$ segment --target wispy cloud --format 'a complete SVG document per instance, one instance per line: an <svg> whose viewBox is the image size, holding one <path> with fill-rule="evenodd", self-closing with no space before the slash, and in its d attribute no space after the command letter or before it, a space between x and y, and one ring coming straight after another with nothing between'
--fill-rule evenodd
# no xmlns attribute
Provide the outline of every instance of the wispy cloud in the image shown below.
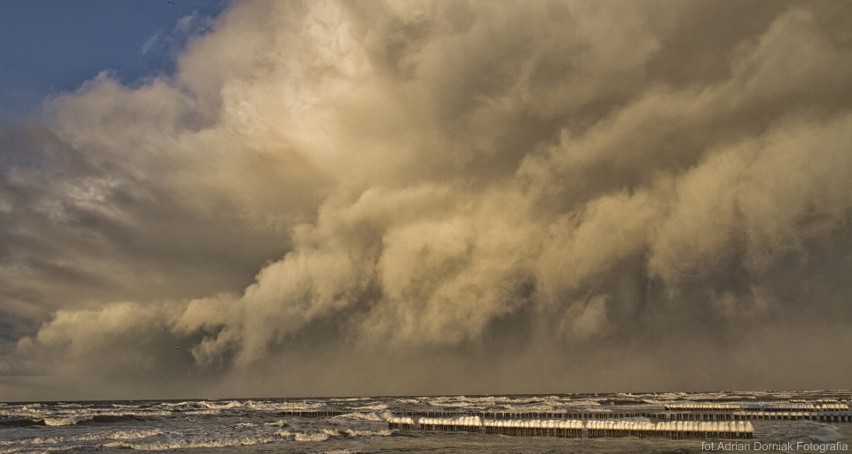
<svg viewBox="0 0 852 454"><path fill-rule="evenodd" d="M159 42L162 36L162 32L158 31L149 38L142 46L140 51L142 55L148 54Z"/></svg>

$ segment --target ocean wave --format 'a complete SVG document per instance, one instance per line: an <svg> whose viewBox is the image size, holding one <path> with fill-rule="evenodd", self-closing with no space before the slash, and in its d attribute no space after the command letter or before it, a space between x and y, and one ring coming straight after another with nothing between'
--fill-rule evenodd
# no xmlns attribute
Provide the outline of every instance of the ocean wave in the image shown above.
<svg viewBox="0 0 852 454"><path fill-rule="evenodd" d="M371 411L369 410L377 411L389 409L387 404L382 404L376 403L378 404L367 405L355 407L354 409L359 411L366 410Z"/></svg>
<svg viewBox="0 0 852 454"><path fill-rule="evenodd" d="M293 432L286 430L278 430L274 435L285 439L303 442L319 442L324 441L334 436L339 436L338 432L330 429L324 429L320 431L302 432Z"/></svg>
<svg viewBox="0 0 852 454"><path fill-rule="evenodd" d="M218 415L222 413L222 409L197 409L195 410L187 410L180 413L188 416L207 416Z"/></svg>
<svg viewBox="0 0 852 454"><path fill-rule="evenodd" d="M301 431L280 430L271 434L280 439L289 440L300 442L321 442L333 438L354 438L377 437L387 437L392 435L392 431L387 429L372 430L364 429L354 429L350 428L344 429L334 429L326 428L321 430Z"/></svg>
<svg viewBox="0 0 852 454"><path fill-rule="evenodd" d="M478 396L474 397L462 396L437 396L433 397L419 398L432 405L439 406L475 404L479 405L500 402L507 402L511 400L508 396Z"/></svg>
<svg viewBox="0 0 852 454"><path fill-rule="evenodd" d="M90 415L88 421L99 423L112 423L132 421L142 421L148 419L144 416L150 417L150 414L126 414L96 414Z"/></svg>
<svg viewBox="0 0 852 454"><path fill-rule="evenodd" d="M225 402L219 401L199 401L197 405L210 409L226 409L239 408L244 407L244 403L234 400Z"/></svg>
<svg viewBox="0 0 852 454"><path fill-rule="evenodd" d="M349 437L386 437L391 435L392 431L387 429L375 430L365 430L347 429L338 431Z"/></svg>
<svg viewBox="0 0 852 454"><path fill-rule="evenodd" d="M159 406L171 409L192 408L196 408L197 401L182 401L178 402L161 402L158 404Z"/></svg>
<svg viewBox="0 0 852 454"><path fill-rule="evenodd" d="M573 400L564 403L564 405L571 407L597 407L601 406L600 401L594 400Z"/></svg>
<svg viewBox="0 0 852 454"><path fill-rule="evenodd" d="M34 448L24 447L4 448L0 450L0 454L25 453L37 453L41 454L47 452L79 452L84 446L74 445L69 446L60 446L40 447L35 450L32 449Z"/></svg>
<svg viewBox="0 0 852 454"><path fill-rule="evenodd" d="M51 413L48 412L39 408L31 408L27 406L10 406L9 408L5 408L0 411L0 416L11 417L32 418L41 417Z"/></svg>
<svg viewBox="0 0 852 454"><path fill-rule="evenodd" d="M728 398L729 394L723 391L721 392L697 392L693 393L685 394L681 397L682 400L691 401L710 401L724 399Z"/></svg>
<svg viewBox="0 0 852 454"><path fill-rule="evenodd" d="M156 417L169 416L173 414L172 412L163 410L144 410L128 411L125 409L112 409L108 408L98 409L87 408L82 410L64 409L58 409L28 410L18 409L8 409L4 411L0 411L0 426L7 422L16 420L22 422L25 420L39 421L47 419L74 419L79 418L90 419L96 422L108 423L125 420L143 420Z"/></svg>
<svg viewBox="0 0 852 454"><path fill-rule="evenodd" d="M89 405L85 405L78 403L59 403L55 405L56 408L65 409L74 409L87 408L91 407Z"/></svg>
<svg viewBox="0 0 852 454"><path fill-rule="evenodd" d="M77 424L81 422L90 420L94 417L90 416L68 416L64 417L47 417L43 419L45 426L68 426Z"/></svg>
<svg viewBox="0 0 852 454"><path fill-rule="evenodd" d="M202 437L177 438L169 437L165 439L156 439L140 441L130 441L124 440L107 443L100 446L109 449L124 449L148 451L170 451L180 449L206 449L245 446L252 446L297 439L303 437L310 436L306 433L295 433L285 430L279 430L274 432L266 432L246 434L233 434L229 436L213 437L208 436Z"/></svg>
<svg viewBox="0 0 852 454"><path fill-rule="evenodd" d="M328 439L332 436L336 435L336 433L327 429L320 432L298 432L294 434L293 433L295 441L306 442L319 442L324 441Z"/></svg>
<svg viewBox="0 0 852 454"><path fill-rule="evenodd" d="M311 410L325 407L325 405L321 403L309 402L305 401L293 402L256 401L246 401L245 407L252 410L261 411L270 411L303 410Z"/></svg>
<svg viewBox="0 0 852 454"><path fill-rule="evenodd" d="M113 403L112 402L111 407L115 408L124 409L131 409L142 408L142 405L138 404L127 404Z"/></svg>
<svg viewBox="0 0 852 454"><path fill-rule="evenodd" d="M680 400L688 394L680 392L665 392L663 393L659 393L641 394L637 396L642 398L645 402L655 404L659 404L670 403L675 402Z"/></svg>
<svg viewBox="0 0 852 454"><path fill-rule="evenodd" d="M161 429L156 428L154 429L132 430L123 431L107 432L82 435L68 438L72 442L84 441L111 440L129 440L149 438L163 434Z"/></svg>
<svg viewBox="0 0 852 454"><path fill-rule="evenodd" d="M15 418L13 419L8 419L0 420L0 427L25 427L35 425L45 425L43 419L19 418Z"/></svg>
<svg viewBox="0 0 852 454"><path fill-rule="evenodd" d="M102 444L103 447L109 449L126 449L148 451L170 451L180 449L203 449L222 448L242 446L252 446L262 444L268 444L277 440L273 437L238 437L233 438L207 439L192 439L162 440L143 442L132 442L120 441Z"/></svg>
<svg viewBox="0 0 852 454"><path fill-rule="evenodd" d="M579 400L569 400L556 396L549 396L542 398L536 398L514 399L499 406L501 408L513 411L532 412L536 412L559 411L567 409L575 410L593 407L597 408L601 407L601 403L596 400L587 399Z"/></svg>
<svg viewBox="0 0 852 454"><path fill-rule="evenodd" d="M170 414L175 413L185 415L211 415L234 409L244 408L244 403L237 401L228 401L224 402L216 401L185 401L181 402L166 402L159 405L161 411L166 411Z"/></svg>
<svg viewBox="0 0 852 454"><path fill-rule="evenodd" d="M85 442L117 440L135 440L153 437L164 433L159 429L144 429L142 430L134 430L107 432L100 432L83 434L70 436L36 437L27 438L12 440L0 440L0 446L9 446L13 445L24 446L37 446L46 448L50 445Z"/></svg>
<svg viewBox="0 0 852 454"><path fill-rule="evenodd" d="M68 448L68 443L103 442L95 445L105 449L124 449L146 451L168 451L180 449L207 449L257 445L290 440L300 442L321 442L333 437L353 437L386 436L391 432L384 430L374 431L342 430L324 429L317 431L294 432L283 430L271 432L215 437L173 438L162 439L163 432L159 429L133 431L120 431L104 433L85 434L68 437L39 437L6 441L0 442L0 453L28 451L35 449L39 451L62 449L81 449L80 444Z"/></svg>
<svg viewBox="0 0 852 454"><path fill-rule="evenodd" d="M285 433L294 440L303 442L307 441L314 442L319 442L327 440L330 438L337 438L341 437L348 438L375 437L387 437L391 435L392 431L387 429L375 430L341 429L342 430L323 429L319 431L298 432L279 431L279 435Z"/></svg>
<svg viewBox="0 0 852 454"><path fill-rule="evenodd" d="M429 405L436 407L467 409L486 409L495 410L500 408L527 411L552 411L562 409L566 407L601 407L601 402L608 400L612 397L603 397L599 399L587 398L578 399L570 396L550 395L543 396L438 396L421 398L415 403L420 403L420 400ZM629 399L636 400L636 397L631 395Z"/></svg>
<svg viewBox="0 0 852 454"><path fill-rule="evenodd" d="M375 412L366 413L362 412L352 412L332 417L331 419L351 419L367 421L380 422L384 421L388 419Z"/></svg>
<svg viewBox="0 0 852 454"><path fill-rule="evenodd" d="M36 425L54 427L75 425L83 423L98 423L105 424L121 422L146 420L144 418L136 415L128 414L85 414L55 415L42 417L22 418L15 418L0 420L0 427L23 427Z"/></svg>
<svg viewBox="0 0 852 454"><path fill-rule="evenodd" d="M794 442L831 443L844 439L843 437L835 426L828 424L811 421L801 420L796 421L758 421L754 422L755 430L760 432L761 436L772 439L777 439Z"/></svg>

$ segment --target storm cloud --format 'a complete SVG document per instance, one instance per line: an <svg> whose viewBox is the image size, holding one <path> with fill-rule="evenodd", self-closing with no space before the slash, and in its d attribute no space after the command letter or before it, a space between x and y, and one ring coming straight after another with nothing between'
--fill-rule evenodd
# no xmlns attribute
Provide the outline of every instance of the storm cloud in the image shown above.
<svg viewBox="0 0 852 454"><path fill-rule="evenodd" d="M0 333L0 400L48 398L610 391L754 388L827 388L848 386L852 362L841 346L852 343L852 7L840 2L532 2L250 2L237 2L180 53L175 73L124 85L105 72L76 90L45 100L43 116L21 127L0 130Z"/></svg>

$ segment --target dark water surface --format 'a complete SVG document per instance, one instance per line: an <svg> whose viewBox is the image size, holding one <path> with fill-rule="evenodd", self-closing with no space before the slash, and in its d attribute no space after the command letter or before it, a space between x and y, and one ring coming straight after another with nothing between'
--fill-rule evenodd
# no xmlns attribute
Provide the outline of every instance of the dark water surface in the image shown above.
<svg viewBox="0 0 852 454"><path fill-rule="evenodd" d="M386 418L406 413L441 410L454 412L499 411L527 412L564 411L622 412L661 411L664 404L697 402L751 405L775 405L788 403L791 399L815 402L828 396L848 403L850 392L719 392L714 393L580 394L555 395L396 397L142 401L0 403L0 453L64 451L68 452L159 451L205 453L251 452L276 453L483 452L511 453L520 452L577 452L594 453L709 452L724 440L686 440L623 438L575 439L494 435L482 433L454 433L387 430ZM852 444L852 423L828 423L809 421L754 421L755 440L735 440L737 452L808 452L800 448L811 446L814 452L834 452ZM291 415L296 410L337 412L342 414L316 418ZM637 421L649 421L645 418L632 418Z"/></svg>

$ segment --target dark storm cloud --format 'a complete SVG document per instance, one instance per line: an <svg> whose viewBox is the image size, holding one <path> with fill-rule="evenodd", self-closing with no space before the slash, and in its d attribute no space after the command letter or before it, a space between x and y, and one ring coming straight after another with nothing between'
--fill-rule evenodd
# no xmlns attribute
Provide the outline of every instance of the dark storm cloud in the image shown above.
<svg viewBox="0 0 852 454"><path fill-rule="evenodd" d="M2 249L3 310L15 321L5 362L12 398L48 393L100 397L83 383L109 384L113 394L358 394L843 386L852 366L830 346L852 337L850 213L852 209L852 43L847 26L852 14L842 3L744 3L722 7L712 2L543 2L526 5L461 2L349 3L247 2L234 5L206 36L195 39L180 58L176 75L127 88L103 75L74 92L48 101L45 124L3 136ZM26 390L13 376L25 372L43 388Z"/></svg>

